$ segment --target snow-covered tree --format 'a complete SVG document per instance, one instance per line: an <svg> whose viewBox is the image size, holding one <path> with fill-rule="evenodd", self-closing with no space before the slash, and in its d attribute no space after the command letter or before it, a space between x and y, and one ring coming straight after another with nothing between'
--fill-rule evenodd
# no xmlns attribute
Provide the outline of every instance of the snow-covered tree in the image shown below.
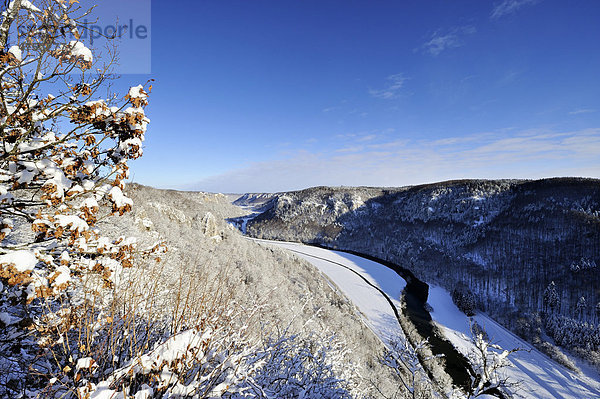
<svg viewBox="0 0 600 399"><path fill-rule="evenodd" d="M111 75L115 54L110 48L106 58L100 60L80 38L88 27L86 20L89 11L81 9L74 0L4 1L0 18L0 309L2 329L8 338L0 341L0 396L23 392L24 386L32 389L51 373L59 380L72 377L79 358L90 352L91 337L112 319L94 310L96 304L102 301L102 290L113 287L120 270L132 266L136 249L135 242L127 237L105 237L96 225L109 214L123 214L131 209L132 202L124 193L124 181L129 175L128 161L140 157L148 120L144 111L151 87L134 86L125 95L109 94ZM40 362L40 352L57 350L56 344L61 348L53 362ZM79 331L75 340L67 339L67 333L83 324L89 328Z"/></svg>
<svg viewBox="0 0 600 399"><path fill-rule="evenodd" d="M521 349L504 350L499 346L492 343L486 339L483 332L478 333L472 328L472 348L468 356L473 368L474 374L472 378L471 392L469 392L469 397L477 397L487 395L502 397L510 397L512 393L518 388L519 382L510 380L504 372L505 368L512 366L508 358L509 355Z"/></svg>
<svg viewBox="0 0 600 399"><path fill-rule="evenodd" d="M576 273L582 270L587 270L594 269L597 267L596 262L592 259L582 257L579 261L574 261L571 263L570 270L575 273Z"/></svg>
<svg viewBox="0 0 600 399"><path fill-rule="evenodd" d="M572 272L575 273L579 272L581 270L581 266L577 262L573 261L569 267Z"/></svg>
<svg viewBox="0 0 600 399"><path fill-rule="evenodd" d="M106 63L95 59L91 50L81 41L71 40L69 33L78 38L87 27L76 14L81 11L70 2L56 0L40 2L40 9L28 1L13 0L2 14L2 24L0 28L0 67L1 90L0 107L0 131L2 142L0 149L0 216L2 220L2 239L7 238L16 224L28 224L35 234L20 238L18 243L13 240L3 240L3 251L6 255L1 262L6 268L11 264L25 279L31 272L30 265L19 261L47 254L46 263L60 262L61 249L69 245L70 265L89 257L93 253L119 250L102 240L96 228L101 202L106 200L113 212L122 214L130 209L132 203L123 193L123 180L128 177L128 161L142 156L142 144L149 120L144 112L149 95L143 86L132 87L126 96L113 95L108 99L98 99L100 89L106 89L113 58ZM113 259L127 263L125 250L120 256L112 255Z"/></svg>
<svg viewBox="0 0 600 399"><path fill-rule="evenodd" d="M453 301L460 310L468 316L472 316L475 314L476 302L475 295L464 284L460 283L453 290L451 294Z"/></svg>
<svg viewBox="0 0 600 399"><path fill-rule="evenodd" d="M552 281L545 290L543 298L544 302L544 306L551 309L551 311L555 311L560 303L560 298L557 292L556 287L554 281Z"/></svg>
<svg viewBox="0 0 600 399"><path fill-rule="evenodd" d="M427 340L418 342L413 349L408 339L398 338L389 341L381 362L391 369L401 382L401 385L395 393L388 399L405 397L407 392L409 397L413 399L422 398L431 398L437 396L433 387L433 385L419 359L419 355L423 355L424 350L429 346Z"/></svg>

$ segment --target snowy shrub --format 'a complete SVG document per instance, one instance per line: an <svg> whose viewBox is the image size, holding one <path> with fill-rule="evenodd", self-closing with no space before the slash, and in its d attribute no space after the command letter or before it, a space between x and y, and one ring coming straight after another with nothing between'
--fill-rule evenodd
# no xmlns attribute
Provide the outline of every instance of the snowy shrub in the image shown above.
<svg viewBox="0 0 600 399"><path fill-rule="evenodd" d="M487 333L483 327L475 320L472 320L471 323L470 327L472 332L475 336L481 336L484 340L488 340L489 342L489 337Z"/></svg>
<svg viewBox="0 0 600 399"><path fill-rule="evenodd" d="M508 358L509 355L521 349L503 350L501 347L490 342L483 335L472 330L472 348L468 355L470 361L473 369L473 373L471 389L469 393L469 398L487 395L502 397L511 397L510 392L514 392L519 385L519 381L513 381L508 378L504 372L504 368L512 366Z"/></svg>
<svg viewBox="0 0 600 399"><path fill-rule="evenodd" d="M403 339L399 337L389 342L381 361L386 366L392 369L402 383L392 397L395 398L400 396L403 392L402 387L408 393L408 397L415 399L418 398L430 398L438 396L435 391L433 385L421 363L420 358L427 360L430 353L427 341L419 341L413 348L407 339Z"/></svg>
<svg viewBox="0 0 600 399"><path fill-rule="evenodd" d="M600 372L600 350L588 350L579 348L575 348L573 351L577 356L579 356L587 361L592 365L595 367L596 371Z"/></svg>
<svg viewBox="0 0 600 399"><path fill-rule="evenodd" d="M83 380L76 392L79 397L93 397L103 395L113 398L124 398L133 395L137 397L146 393L151 397L219 397L226 393L230 394L241 391L255 369L260 363L252 364L244 360L252 353L253 347L244 337L244 329L233 329L219 319L220 315L213 316L197 326L183 331L155 344L152 349L133 357L122 367L110 372L106 378L98 381L97 377L94 382Z"/></svg>
<svg viewBox="0 0 600 399"><path fill-rule="evenodd" d="M304 338L298 335L288 335L283 337L267 339L264 345L264 349L258 351L249 358L250 363L260 365L248 386L248 392L259 397L272 398L354 398L353 392L359 389L360 382L354 380L357 373L351 369L357 365L344 363L344 344L337 341L333 335L328 338L322 338L311 335Z"/></svg>
<svg viewBox="0 0 600 399"><path fill-rule="evenodd" d="M548 342L543 342L535 346L540 350L540 351L558 363L562 365L575 372L579 372L577 367L559 348L552 344Z"/></svg>
<svg viewBox="0 0 600 399"><path fill-rule="evenodd" d="M159 245L142 250L129 238L104 236L97 224L109 214L123 214L131 209L132 202L124 193L124 181L129 175L128 161L139 157L148 122L143 109L148 103L149 87L139 86L131 88L126 96L111 95L107 100L96 98L106 88L115 54L101 64L81 40L67 40L68 32L78 39L87 28L86 11L78 8L76 2L13 0L0 17L0 128L2 144L0 150L0 275L1 282L0 312L3 329L0 352L0 396L11 396L48 385L75 386L81 370L99 370L98 362L87 359L90 353L109 353L116 343L111 341L115 323L123 323L123 318L114 318L108 310L114 302L111 296L125 270L133 266L134 258L155 257ZM129 337L126 346L132 345Z"/></svg>

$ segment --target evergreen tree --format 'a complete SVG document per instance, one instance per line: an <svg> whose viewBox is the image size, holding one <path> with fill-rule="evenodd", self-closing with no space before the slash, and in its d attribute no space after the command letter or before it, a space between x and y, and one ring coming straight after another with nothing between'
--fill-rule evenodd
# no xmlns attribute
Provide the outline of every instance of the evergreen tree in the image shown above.
<svg viewBox="0 0 600 399"><path fill-rule="evenodd" d="M576 307L576 312L579 317L582 318L587 306L586 300L584 296L581 296L578 301Z"/></svg>
<svg viewBox="0 0 600 399"><path fill-rule="evenodd" d="M470 291L469 291L465 285L461 283L452 291L451 295L453 301L460 310L468 316L472 316L475 315L476 302L475 295Z"/></svg>
<svg viewBox="0 0 600 399"><path fill-rule="evenodd" d="M554 312L560 304L560 298L556 290L556 287L554 281L552 281L548 286L544 292L543 300L545 308L550 308L550 310Z"/></svg>

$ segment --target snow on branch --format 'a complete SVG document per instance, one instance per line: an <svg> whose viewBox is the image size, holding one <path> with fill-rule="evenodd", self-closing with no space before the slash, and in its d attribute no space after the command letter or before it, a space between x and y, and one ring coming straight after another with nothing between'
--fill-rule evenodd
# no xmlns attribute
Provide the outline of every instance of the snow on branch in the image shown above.
<svg viewBox="0 0 600 399"><path fill-rule="evenodd" d="M133 267L136 257L153 256L161 249L139 250L133 240L124 237L112 238L104 235L98 226L99 221L111 214L122 215L132 209L133 201L126 195L124 182L129 176L129 161L140 157L149 119L145 115L150 89L149 84L133 87L128 93L100 98L112 79L111 70L116 58L114 49L103 59L95 57L92 49L81 40L77 30L85 28L88 11L81 9L76 1L44 0L37 1L13 0L0 17L0 252L0 313L4 314L1 324L14 339L1 343L0 368L0 396L12 396L26 388L33 391L48 382L39 376L55 375L63 383L77 384L69 370L94 370L86 361L90 341L78 343L77 354L66 338L72 330L78 330L78 336L90 337L107 322L97 301L118 284L124 269ZM68 355L65 361L50 355L59 348ZM14 359L10 354L15 350L23 356ZM31 372L32 362L43 371ZM79 329L84 325L92 329L84 334ZM90 325L80 320L97 320ZM47 357L38 358L38 353L46 353Z"/></svg>

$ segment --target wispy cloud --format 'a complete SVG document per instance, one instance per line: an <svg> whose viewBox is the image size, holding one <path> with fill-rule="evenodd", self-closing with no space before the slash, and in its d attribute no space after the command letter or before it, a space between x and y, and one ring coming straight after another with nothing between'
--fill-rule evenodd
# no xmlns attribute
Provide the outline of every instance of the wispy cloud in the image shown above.
<svg viewBox="0 0 600 399"><path fill-rule="evenodd" d="M542 0L504 0L495 6L492 11L491 16L492 19L497 19L509 14L511 14L526 6L536 4Z"/></svg>
<svg viewBox="0 0 600 399"><path fill-rule="evenodd" d="M438 30L432 35L428 41L421 46L422 50L434 56L438 55L445 50L460 47L464 45L463 37L467 35L473 34L476 32L476 28L470 25L466 26L456 27L444 32L445 31Z"/></svg>
<svg viewBox="0 0 600 399"><path fill-rule="evenodd" d="M370 88L369 93L374 97L384 99L394 99L398 97L403 87L405 82L409 79L402 73L398 73L387 77L388 85L384 88L379 90L371 89Z"/></svg>
<svg viewBox="0 0 600 399"><path fill-rule="evenodd" d="M334 137L342 142L346 145L350 144L351 145L362 144L367 142L371 142L375 140L384 140L396 130L392 128L387 128L385 129L376 129L353 132L349 132L335 135Z"/></svg>
<svg viewBox="0 0 600 399"><path fill-rule="evenodd" d="M527 132L495 132L433 140L416 140L400 139L360 146L344 145L338 149L317 152L299 151L287 158L274 161L256 163L202 181L189 188L210 191L233 192L280 191L303 188L318 185L350 185L399 186L462 178L537 178L557 176L569 176L600 177L600 128L568 132L531 131Z"/></svg>
<svg viewBox="0 0 600 399"><path fill-rule="evenodd" d="M579 109L569 112L570 115L575 115L589 113L593 113L597 111L594 109Z"/></svg>
<svg viewBox="0 0 600 399"><path fill-rule="evenodd" d="M341 107L339 106L330 106L332 107L327 107L323 109L322 110L323 113L327 113L341 109Z"/></svg>
<svg viewBox="0 0 600 399"><path fill-rule="evenodd" d="M525 72L525 70L509 70L498 80L497 84L501 86L505 86L513 83L517 81Z"/></svg>
<svg viewBox="0 0 600 399"><path fill-rule="evenodd" d="M352 147L346 147L335 150L335 152L342 153L353 153L363 151L364 147L362 146L354 146Z"/></svg>
<svg viewBox="0 0 600 399"><path fill-rule="evenodd" d="M404 139L397 139L395 140L382 142L368 145L369 150L391 150L406 146L410 143L410 140Z"/></svg>
<svg viewBox="0 0 600 399"><path fill-rule="evenodd" d="M378 137L376 134L368 134L370 135L363 136L357 139L358 142L366 142L374 140Z"/></svg>

